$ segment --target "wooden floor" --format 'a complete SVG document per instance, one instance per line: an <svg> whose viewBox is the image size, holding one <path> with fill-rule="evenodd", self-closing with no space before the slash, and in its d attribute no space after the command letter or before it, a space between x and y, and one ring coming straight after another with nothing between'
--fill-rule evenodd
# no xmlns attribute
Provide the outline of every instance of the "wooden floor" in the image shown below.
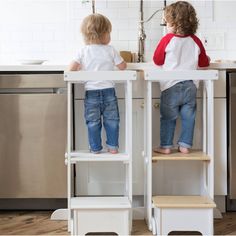
<svg viewBox="0 0 236 236"><path fill-rule="evenodd" d="M6 212L2 211L4 212L0 212L0 235L69 235L67 231L67 221L54 221L50 220L51 212L47 211L35 211L13 212ZM236 235L236 212L231 213L223 214L223 219L219 219L215 220L214 225L214 229L215 235ZM152 235L152 233L148 230L146 225L143 220L135 220L133 224L133 228L132 235Z"/></svg>

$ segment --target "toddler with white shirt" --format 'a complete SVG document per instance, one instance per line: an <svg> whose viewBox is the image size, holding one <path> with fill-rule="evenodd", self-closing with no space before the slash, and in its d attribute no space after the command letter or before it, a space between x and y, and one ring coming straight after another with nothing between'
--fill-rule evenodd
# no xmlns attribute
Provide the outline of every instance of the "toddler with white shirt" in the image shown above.
<svg viewBox="0 0 236 236"><path fill-rule="evenodd" d="M99 153L103 149L102 144L101 135L102 123L105 129L107 141L106 140L107 149L110 153L114 154L118 153L119 141L119 125L120 121L118 103L114 86L115 86L114 81L97 80L96 77L91 81L87 81L85 84L85 99L84 103L86 124L88 129L88 134L90 150L93 153ZM82 70L85 71L107 71L114 70L115 65L118 69L122 70L126 69L126 63L116 50L109 44L110 40L110 33L112 29L111 23L107 17L96 13L88 16L82 21L81 30L86 45L80 50L76 59L70 65L69 70L74 71Z"/></svg>

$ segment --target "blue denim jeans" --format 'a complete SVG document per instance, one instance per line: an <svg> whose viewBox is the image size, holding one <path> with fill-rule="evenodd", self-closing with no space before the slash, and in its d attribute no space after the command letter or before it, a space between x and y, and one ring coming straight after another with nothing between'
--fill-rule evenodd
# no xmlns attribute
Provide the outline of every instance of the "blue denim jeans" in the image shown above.
<svg viewBox="0 0 236 236"><path fill-rule="evenodd" d="M178 145L183 147L190 148L192 145L194 129L195 124L196 108L196 95L197 89L193 81L184 81L176 84L172 87L166 90L161 93L160 114L161 114L160 119L160 139L161 141L160 146L163 148L171 148L173 145L173 141L177 118L180 116L181 120L181 132L178 141Z"/></svg>
<svg viewBox="0 0 236 236"><path fill-rule="evenodd" d="M106 136L107 140L106 143L108 148L113 149L118 149L119 127L119 120L120 122L118 104L116 94L114 88L107 88L109 89L94 90L90 90L86 91L85 96L85 104L84 102L85 110L85 117L88 130L88 134L90 149L93 152L97 152L103 149L102 144L101 136L102 122L106 132Z"/></svg>

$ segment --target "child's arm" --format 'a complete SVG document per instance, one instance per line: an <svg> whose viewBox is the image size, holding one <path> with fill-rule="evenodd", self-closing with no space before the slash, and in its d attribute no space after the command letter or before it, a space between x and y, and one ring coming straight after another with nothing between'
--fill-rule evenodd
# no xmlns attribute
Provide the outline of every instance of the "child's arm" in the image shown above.
<svg viewBox="0 0 236 236"><path fill-rule="evenodd" d="M201 41L197 36L193 35L192 37L195 42L198 46L200 50L199 58L198 59L198 67L208 67L210 63L210 58L206 53L205 49L202 42Z"/></svg>
<svg viewBox="0 0 236 236"><path fill-rule="evenodd" d="M77 71L81 69L81 65L77 62L76 61L72 61L69 66L69 71Z"/></svg>
<svg viewBox="0 0 236 236"><path fill-rule="evenodd" d="M125 70L127 68L127 64L124 60L123 62L117 65L115 66L117 66L119 70Z"/></svg>
<svg viewBox="0 0 236 236"><path fill-rule="evenodd" d="M158 44L153 56L153 60L156 65L161 66L165 63L165 59L166 51L165 53L166 48L170 41L174 36L174 34L168 34L162 38Z"/></svg>

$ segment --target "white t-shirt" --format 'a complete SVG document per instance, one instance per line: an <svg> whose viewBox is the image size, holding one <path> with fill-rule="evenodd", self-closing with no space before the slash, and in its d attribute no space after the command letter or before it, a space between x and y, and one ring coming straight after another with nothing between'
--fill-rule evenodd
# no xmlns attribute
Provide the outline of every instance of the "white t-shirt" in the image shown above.
<svg viewBox="0 0 236 236"><path fill-rule="evenodd" d="M112 46L108 45L93 44L91 45L87 45L80 50L77 57L75 61L77 61L81 66L81 70L88 71L109 71L114 70L114 67L119 64L123 62L123 59L119 54ZM114 86L114 82L112 81L97 81L95 76L94 81L89 81L85 82L85 90L96 90L100 89L113 88Z"/></svg>
<svg viewBox="0 0 236 236"><path fill-rule="evenodd" d="M194 70L200 67L205 67L209 66L209 59L206 54L203 44L197 36L193 35L182 36L170 33L162 38L157 47L154 54L153 59L155 64L161 66L165 70ZM183 80L174 80L164 81L160 82L161 91L163 91L182 81ZM198 88L198 81L194 81L195 84ZM191 77L188 79L191 80Z"/></svg>

